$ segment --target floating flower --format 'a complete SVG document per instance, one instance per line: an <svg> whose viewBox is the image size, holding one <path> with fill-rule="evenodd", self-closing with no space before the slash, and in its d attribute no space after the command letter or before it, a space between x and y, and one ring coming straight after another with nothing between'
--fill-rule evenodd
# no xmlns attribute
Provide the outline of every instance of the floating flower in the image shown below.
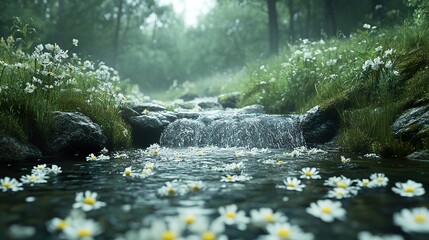
<svg viewBox="0 0 429 240"><path fill-rule="evenodd" d="M63 229L63 238L73 240L90 240L94 239L94 237L99 235L102 233L102 229L99 223L98 223L91 219L79 218L75 219L71 220L73 221L68 222L67 226Z"/></svg>
<svg viewBox="0 0 429 240"><path fill-rule="evenodd" d="M392 234L379 236L371 234L372 233L365 231L361 231L363 232L359 232L357 237L358 239L359 240L402 240L405 238L401 237L403 236L397 235Z"/></svg>
<svg viewBox="0 0 429 240"><path fill-rule="evenodd" d="M306 186L305 184L301 184L301 180L300 180L296 178L287 177L287 179L285 180L283 180L283 182L287 190L289 190L302 191L305 186Z"/></svg>
<svg viewBox="0 0 429 240"><path fill-rule="evenodd" d="M142 178L146 178L146 177L154 175L154 172L150 169L145 169L147 168L143 169L140 173L140 174L134 176L136 176Z"/></svg>
<svg viewBox="0 0 429 240"><path fill-rule="evenodd" d="M402 228L403 231L408 232L412 232L429 233L429 212L428 208L422 207L418 208L408 209L402 209L399 213L395 213L394 216L394 223Z"/></svg>
<svg viewBox="0 0 429 240"><path fill-rule="evenodd" d="M252 177L245 174L240 174L242 175L230 175L222 176L220 181L225 182L242 182L247 181L252 179Z"/></svg>
<svg viewBox="0 0 429 240"><path fill-rule="evenodd" d="M224 207L219 207L218 211L220 215L220 219L227 225L237 225L238 230L244 230L247 228L247 224L251 221L250 220L249 218L245 216L245 212L241 210L242 211L236 211L238 210L237 205L233 204L232 205L228 205Z"/></svg>
<svg viewBox="0 0 429 240"><path fill-rule="evenodd" d="M125 168L125 169L122 175L128 177L132 175L132 167L129 167Z"/></svg>
<svg viewBox="0 0 429 240"><path fill-rule="evenodd" d="M319 175L319 171L315 168L306 167L301 170L302 172L302 176L301 174L300 178L313 179L319 179L322 177Z"/></svg>
<svg viewBox="0 0 429 240"><path fill-rule="evenodd" d="M191 181L187 183L187 186L190 191L194 192L198 192L205 188L205 183L202 181Z"/></svg>
<svg viewBox="0 0 429 240"><path fill-rule="evenodd" d="M225 229L224 224L219 218L214 220L210 223L207 219L208 218L203 218L195 222L190 228L190 229L193 234L187 237L189 238L186 239L193 240L224 240L228 240L227 236L223 234Z"/></svg>
<svg viewBox="0 0 429 240"><path fill-rule="evenodd" d="M366 23L363 25L363 28L367 29L371 29L371 25Z"/></svg>
<svg viewBox="0 0 429 240"><path fill-rule="evenodd" d="M60 167L56 165L52 165L50 169L48 168L50 174L52 174L56 175L60 173L62 173L61 167Z"/></svg>
<svg viewBox="0 0 429 240"><path fill-rule="evenodd" d="M125 153L116 153L114 156L114 158L124 159L128 159L130 157Z"/></svg>
<svg viewBox="0 0 429 240"><path fill-rule="evenodd" d="M150 227L146 228L139 229L138 231L129 231L122 239L128 239L133 240L137 239L152 240L175 240L182 239L182 235L184 228L183 224L181 224L179 219L175 218L171 218L167 220L161 219L152 219Z"/></svg>
<svg viewBox="0 0 429 240"><path fill-rule="evenodd" d="M268 233L268 235L262 236L257 239L266 240L281 240L285 239L292 240L310 240L314 239L314 238L313 234L309 233L304 233L301 228L295 225L291 225L290 223L285 222L283 223L275 223L267 225L266 229Z"/></svg>
<svg viewBox="0 0 429 240"><path fill-rule="evenodd" d="M86 157L87 162L88 161L94 161L98 160L97 156L96 156L92 153L90 154Z"/></svg>
<svg viewBox="0 0 429 240"><path fill-rule="evenodd" d="M22 185L22 183L21 183L17 180L14 178L6 177L2 179L0 179L0 188L1 188L3 192L5 192L9 190L15 192L15 191L19 191L23 190Z"/></svg>
<svg viewBox="0 0 429 240"><path fill-rule="evenodd" d="M384 173L375 173L370 176L371 181L368 186L369 187L371 188L376 187L382 187L387 186L389 180L385 175Z"/></svg>
<svg viewBox="0 0 429 240"><path fill-rule="evenodd" d="M370 184L370 180L368 179L363 179L359 180L360 179L356 180L358 186L361 187L369 187L368 185Z"/></svg>
<svg viewBox="0 0 429 240"><path fill-rule="evenodd" d="M358 190L359 190L359 187L353 186L353 182L355 182L349 178L342 176L338 177L334 176L335 177L330 177L329 179L325 180L324 185L330 186L336 188L340 188L347 189L351 194L356 195Z"/></svg>
<svg viewBox="0 0 429 240"><path fill-rule="evenodd" d="M165 185L158 189L158 194L161 196L182 196L186 194L187 194L188 190L187 187L180 184L179 181L175 180L170 182L165 182Z"/></svg>
<svg viewBox="0 0 429 240"><path fill-rule="evenodd" d="M368 153L363 156L366 158L381 158L378 154L372 153Z"/></svg>
<svg viewBox="0 0 429 240"><path fill-rule="evenodd" d="M48 175L47 177L45 173L33 173L30 175L26 175L21 177L20 180L22 183L34 185L35 184L46 183L47 181Z"/></svg>
<svg viewBox="0 0 429 240"><path fill-rule="evenodd" d="M106 204L105 202L98 201L97 198L98 194L96 192L86 191L85 192L81 192L77 193L75 199L75 203L73 204L73 208L76 209L82 208L82 210L87 211L98 209L107 205Z"/></svg>
<svg viewBox="0 0 429 240"><path fill-rule="evenodd" d="M412 180L408 180L407 182L403 183L395 183L395 187L392 188L392 191L404 197L409 197L420 196L424 194L425 194L425 190L423 187L423 185Z"/></svg>
<svg viewBox="0 0 429 240"><path fill-rule="evenodd" d="M254 225L262 228L266 226L268 224L277 223L281 223L286 222L287 218L284 214L280 212L275 212L275 214L271 208L261 208L258 210L254 209L250 211L251 220Z"/></svg>
<svg viewBox="0 0 429 240"><path fill-rule="evenodd" d="M62 232L69 224L67 219L63 219L56 217L47 222L47 227L49 232L53 233L58 232Z"/></svg>
<svg viewBox="0 0 429 240"><path fill-rule="evenodd" d="M311 203L309 207L306 209L307 213L308 213L316 217L317 217L326 222L331 222L335 220L336 219L343 220L345 217L346 212L342 207L342 206L341 202L328 200L319 200L315 203Z"/></svg>
<svg viewBox="0 0 429 240"><path fill-rule="evenodd" d="M343 156L341 156L341 162L344 163L348 163L352 160L349 158L347 158Z"/></svg>
<svg viewBox="0 0 429 240"><path fill-rule="evenodd" d="M144 168L147 169L153 170L155 168L155 164L152 162L146 162Z"/></svg>
<svg viewBox="0 0 429 240"><path fill-rule="evenodd" d="M344 188L335 188L331 190L330 189L327 195L328 198L334 198L339 199L348 198L352 196L352 195L349 190L348 190Z"/></svg>
<svg viewBox="0 0 429 240"><path fill-rule="evenodd" d="M78 46L78 39L74 39L73 38L72 43L74 46Z"/></svg>

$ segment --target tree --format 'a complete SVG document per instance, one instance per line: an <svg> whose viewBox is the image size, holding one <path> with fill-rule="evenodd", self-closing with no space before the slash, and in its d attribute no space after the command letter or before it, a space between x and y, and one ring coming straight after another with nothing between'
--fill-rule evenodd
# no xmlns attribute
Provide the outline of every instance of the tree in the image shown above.
<svg viewBox="0 0 429 240"><path fill-rule="evenodd" d="M278 19L277 8L276 6L277 0L267 0L268 16L268 21L269 41L269 51L271 55L276 55L278 54L279 46Z"/></svg>

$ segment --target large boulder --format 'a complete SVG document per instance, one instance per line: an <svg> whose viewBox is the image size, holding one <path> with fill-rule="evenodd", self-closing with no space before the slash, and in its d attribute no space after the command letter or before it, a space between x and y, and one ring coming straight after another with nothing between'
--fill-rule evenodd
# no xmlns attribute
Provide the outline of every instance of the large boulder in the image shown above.
<svg viewBox="0 0 429 240"><path fill-rule="evenodd" d="M223 94L218 96L218 101L220 105L224 108L238 108L238 103L241 97L241 94L238 92L233 92L231 93Z"/></svg>
<svg viewBox="0 0 429 240"><path fill-rule="evenodd" d="M59 111L53 113L53 117L55 126L51 143L51 149L55 154L66 155L73 155L77 154L86 155L90 153L97 152L106 147L107 142L107 138L103 133L101 127L97 124L91 121L91 119L79 112L57 112Z"/></svg>
<svg viewBox="0 0 429 240"><path fill-rule="evenodd" d="M421 139L429 137L429 105L424 105L422 106L414 107L406 110L396 119L392 126L392 130L395 137L404 141L410 141L415 143L419 143Z"/></svg>
<svg viewBox="0 0 429 240"><path fill-rule="evenodd" d="M304 113L301 117L300 123L304 138L306 142L312 144L325 143L331 140L337 134L339 127L339 117L337 112L332 108L321 108L320 106L316 106Z"/></svg>
<svg viewBox="0 0 429 240"><path fill-rule="evenodd" d="M16 161L28 159L34 159L41 158L42 154L40 150L36 147L32 145L26 144L23 143L14 138L6 136L2 137L0 137L0 161L7 161L11 160Z"/></svg>
<svg viewBox="0 0 429 240"><path fill-rule="evenodd" d="M133 116L124 120L132 127L133 139L133 145L137 147L147 147L154 143L159 143L161 134L164 130L169 124L178 118L173 114L168 112L149 112L149 113L137 116Z"/></svg>

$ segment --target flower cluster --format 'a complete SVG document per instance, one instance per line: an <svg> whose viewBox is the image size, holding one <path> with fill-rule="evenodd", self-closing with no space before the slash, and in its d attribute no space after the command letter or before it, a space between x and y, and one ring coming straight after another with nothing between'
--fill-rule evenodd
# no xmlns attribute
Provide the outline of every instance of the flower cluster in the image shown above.
<svg viewBox="0 0 429 240"><path fill-rule="evenodd" d="M20 191L24 189L22 185L27 184L33 186L36 184L47 183L49 178L49 176L56 175L62 172L61 168L56 165L51 165L50 169L46 164L40 164L32 168L31 174L24 175L20 177L20 181L14 178L6 177L0 179L0 188L3 192L10 191Z"/></svg>

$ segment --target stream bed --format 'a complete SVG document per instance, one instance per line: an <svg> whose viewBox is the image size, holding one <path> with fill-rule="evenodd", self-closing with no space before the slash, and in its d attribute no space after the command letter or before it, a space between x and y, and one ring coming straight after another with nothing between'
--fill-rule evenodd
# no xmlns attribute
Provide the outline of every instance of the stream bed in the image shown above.
<svg viewBox="0 0 429 240"><path fill-rule="evenodd" d="M294 151L287 149L197 147L179 148L165 148L156 145L144 150L137 150L114 154L105 154L109 159L95 155L87 161L80 159L47 159L23 162L1 162L0 178L9 177L19 179L23 176L31 173L33 168L45 164L47 169L54 164L62 168L59 174L50 174L45 183L23 184L21 191L0 191L0 239L105 239L193 239L187 236L198 235L195 239L290 239L357 239L365 231L375 235L396 235L405 239L427 239L429 229L410 231L394 221L394 216L403 210L421 207L429 208L429 197L427 193L405 198L392 190L396 183L411 180L422 184L425 191L429 185L429 162L400 159L381 159L374 155L366 156L347 155L335 149L324 151L299 148ZM319 200L327 200L340 203L344 213L331 221L326 221L309 213L307 208ZM88 227L90 232L66 233L52 219L64 219L71 216L83 219L92 219L92 225ZM94 202L89 202L90 209L84 213L76 202L76 194L85 191L97 192L96 201L105 203L97 207ZM367 179L371 182L371 174L384 173L385 186L373 185L359 187L358 180ZM188 227L195 222L201 224L209 221L222 227L212 230L217 236ZM328 198L328 192L336 187L328 185L330 180L343 189L347 189L348 193L337 193ZM282 232L279 227L273 231L274 222L285 222L294 227ZM288 178L300 180L305 187L292 189L294 184L283 183ZM231 213L222 219L219 208L227 207ZM314 168L319 172L303 173L305 167ZM246 215L234 211L230 205L234 205ZM278 238L262 238L270 233ZM257 214L262 207L267 214ZM271 233L267 229L266 224L271 224ZM338 181L343 181L347 186L341 185ZM300 178L304 175L311 179Z"/></svg>

